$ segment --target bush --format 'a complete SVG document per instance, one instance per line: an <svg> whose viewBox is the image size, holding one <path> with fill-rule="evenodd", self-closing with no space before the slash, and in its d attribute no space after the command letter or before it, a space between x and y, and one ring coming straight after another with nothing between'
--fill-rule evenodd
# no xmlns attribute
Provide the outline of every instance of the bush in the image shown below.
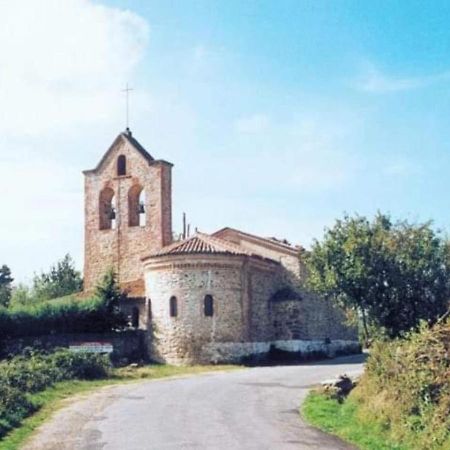
<svg viewBox="0 0 450 450"><path fill-rule="evenodd" d="M31 350L27 350L21 355L0 363L0 438L4 436L7 432L18 425L26 417L39 407L30 399L30 394L42 391L57 382L68 380L88 380L106 378L110 375L111 366L107 356L82 352L76 353L65 350L60 350L48 354Z"/></svg>
<svg viewBox="0 0 450 450"><path fill-rule="evenodd" d="M60 380L67 379L81 379L90 380L106 378L110 375L111 366L107 357L102 355L83 352L60 351L51 355L50 361L52 365L57 371L57 376Z"/></svg>
<svg viewBox="0 0 450 450"><path fill-rule="evenodd" d="M358 401L360 419L369 422L377 422L389 430L393 439L412 449L437 449L450 448L450 320L430 328L423 323L419 332L411 333L403 340L399 339L389 342L379 342L374 345L365 372L358 385L350 395L350 399Z"/></svg>
<svg viewBox="0 0 450 450"><path fill-rule="evenodd" d="M54 300L26 306L21 305L8 309L0 307L0 340L8 338L64 333L105 332L121 329L125 326L126 322L123 315L117 310L111 310L107 301L102 298L96 298L85 300L80 300L70 297L58 301Z"/></svg>
<svg viewBox="0 0 450 450"><path fill-rule="evenodd" d="M0 383L0 438L13 428L19 425L23 418L34 412L35 408L31 401L28 400L26 394L18 389L7 385L3 383Z"/></svg>

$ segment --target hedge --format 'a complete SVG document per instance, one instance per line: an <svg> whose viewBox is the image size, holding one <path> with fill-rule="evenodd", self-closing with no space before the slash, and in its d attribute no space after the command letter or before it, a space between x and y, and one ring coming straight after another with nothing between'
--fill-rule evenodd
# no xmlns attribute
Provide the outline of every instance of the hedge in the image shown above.
<svg viewBox="0 0 450 450"><path fill-rule="evenodd" d="M59 350L52 353L45 353L27 350L21 355L0 363L0 439L4 436L7 432L16 427L28 416L39 408L39 404L34 402L31 395L44 390L57 382L69 380L87 380L107 378L110 373L111 367L108 357L103 355L84 353L74 353L67 350Z"/></svg>
<svg viewBox="0 0 450 450"><path fill-rule="evenodd" d="M106 332L124 328L125 322L123 315L115 310L111 310L102 298L94 298L86 300L81 300L73 298L69 298L60 301L52 300L28 306L18 306L11 309L0 307L0 339L30 336L36 336L63 333Z"/></svg>

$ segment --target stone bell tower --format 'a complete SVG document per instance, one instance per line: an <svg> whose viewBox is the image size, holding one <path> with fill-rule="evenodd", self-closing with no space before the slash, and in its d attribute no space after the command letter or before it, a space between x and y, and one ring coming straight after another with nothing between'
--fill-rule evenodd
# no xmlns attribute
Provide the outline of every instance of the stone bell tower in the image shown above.
<svg viewBox="0 0 450 450"><path fill-rule="evenodd" d="M132 135L128 127L125 132L118 135L95 169L84 171L85 179L85 245L84 286L85 292L93 291L104 275L111 267L117 274L121 287L129 292L130 297L144 297L144 284L141 258L171 243L172 239L171 198L171 174L172 164L162 160L155 160Z"/></svg>

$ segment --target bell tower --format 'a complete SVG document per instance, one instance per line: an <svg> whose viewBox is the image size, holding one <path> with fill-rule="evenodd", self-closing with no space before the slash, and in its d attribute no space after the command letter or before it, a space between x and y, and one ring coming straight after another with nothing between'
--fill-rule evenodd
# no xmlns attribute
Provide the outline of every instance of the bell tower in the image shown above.
<svg viewBox="0 0 450 450"><path fill-rule="evenodd" d="M85 292L93 291L107 271L112 269L117 273L119 282L122 288L128 291L131 297L144 297L144 284L141 258L171 243L172 239L171 182L171 174L172 164L163 160L155 160L132 135L128 127L125 132L119 134L98 164L96 168L84 171L85 181L85 245L84 286Z"/></svg>

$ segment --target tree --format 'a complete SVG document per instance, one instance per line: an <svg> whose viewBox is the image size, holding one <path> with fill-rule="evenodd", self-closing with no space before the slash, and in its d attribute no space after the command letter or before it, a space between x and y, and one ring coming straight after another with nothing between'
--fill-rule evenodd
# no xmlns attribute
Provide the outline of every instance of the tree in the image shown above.
<svg viewBox="0 0 450 450"><path fill-rule="evenodd" d="M82 280L80 272L75 269L74 262L70 255L66 254L63 259L59 261L50 268L49 272L36 275L33 280L33 286L34 296L40 299L52 299L79 292L82 288Z"/></svg>
<svg viewBox="0 0 450 450"><path fill-rule="evenodd" d="M26 284L20 283L13 287L12 292L11 298L9 306L12 308L19 305L27 305L32 304L35 300L32 294L33 294L30 288Z"/></svg>
<svg viewBox="0 0 450 450"><path fill-rule="evenodd" d="M372 222L361 216L351 217L345 216L343 220L337 220L333 228L326 231L324 238L321 242L315 241L311 253L307 256L308 283L314 290L336 301L342 306L357 311L362 319L366 337L368 337L368 321L383 329L392 337L417 326L420 320L435 321L447 310L450 293L450 261L448 245L431 227L431 223L419 224L411 224L407 222L392 223L389 216L378 213Z"/></svg>
<svg viewBox="0 0 450 450"><path fill-rule="evenodd" d="M126 300L126 294L121 290L115 273L113 270L109 270L104 276L101 283L96 287L96 296L103 300L104 313L104 317L109 319L110 329L123 329L127 324L126 318L120 309L120 304Z"/></svg>
<svg viewBox="0 0 450 450"><path fill-rule="evenodd" d="M11 276L11 271L7 265L2 265L0 268L0 305L5 306L3 307L8 307L10 302L11 296L13 278Z"/></svg>

